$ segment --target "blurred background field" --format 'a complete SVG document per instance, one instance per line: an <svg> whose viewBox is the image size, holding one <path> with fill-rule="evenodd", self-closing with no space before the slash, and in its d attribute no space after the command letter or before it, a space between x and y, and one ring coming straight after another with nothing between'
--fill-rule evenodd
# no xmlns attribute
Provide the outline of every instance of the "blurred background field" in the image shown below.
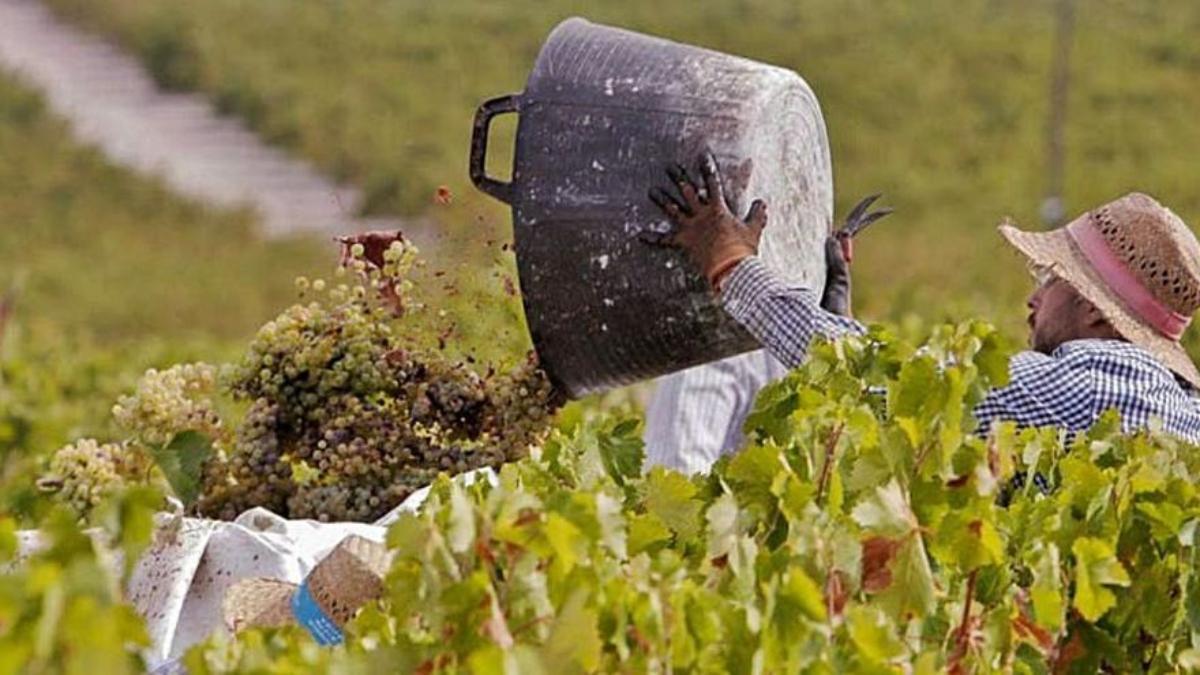
<svg viewBox="0 0 1200 675"><path fill-rule="evenodd" d="M867 192L883 191L899 214L864 241L858 268L860 311L870 317L986 311L1003 320L1024 291L1023 271L1001 249L993 227L1006 213L1033 227L1046 181L1044 153L1054 15L1054 0L932 0L913 4L853 0L748 0L720 3L550 0L537 2L351 0L346 2L275 0L209 0L198 4L163 0L50 0L63 15L110 34L138 53L164 85L208 91L222 107L245 118L268 139L293 147L335 174L365 186L370 210L405 213L425 211L435 186L446 183L507 234L504 211L469 188L464 171L471 115L483 97L520 90L542 40L554 23L576 14L793 68L808 80L822 101L832 141L839 214ZM1066 201L1069 214L1137 187L1154 194L1192 221L1200 216L1195 150L1200 144L1200 46L1193 38L1200 25L1200 5L1186 0L1087 0L1076 3L1068 124Z"/></svg>
<svg viewBox="0 0 1200 675"><path fill-rule="evenodd" d="M578 15L794 68L810 82L822 103L831 138L839 215L864 194L881 190L898 213L865 236L855 260L857 311L870 320L983 316L1020 339L1029 284L1021 262L1002 247L994 227L1005 214L1035 228L1047 180L1045 153L1055 3L1048 0L931 0L914 4L849 0L749 0L722 3L546 0L538 2L367 0L47 0L65 20L108 35L142 59L163 86L204 92L270 142L290 148L340 179L364 188L368 213L430 216L449 237L433 254L440 276L429 275L430 301L449 312L430 329L488 357L513 356L525 346L516 301L502 290L512 259L500 246L511 234L505 208L472 190L465 171L471 116L483 98L519 90L547 31L564 17ZM27 85L0 73L0 285L18 290L4 350L0 442L10 474L27 469L30 459L79 433L101 433L114 396L147 366L187 359L225 360L260 324L293 299L292 278L328 274L335 254L327 240L263 240L255 235L253 214L216 210L172 196L154 178L113 168L97 152L78 146ZM1066 208L1068 215L1137 188L1154 194L1194 224L1200 222L1200 114L1200 4L1184 0L1087 0L1076 3L1066 141ZM448 206L433 199L443 185L453 195Z"/></svg>

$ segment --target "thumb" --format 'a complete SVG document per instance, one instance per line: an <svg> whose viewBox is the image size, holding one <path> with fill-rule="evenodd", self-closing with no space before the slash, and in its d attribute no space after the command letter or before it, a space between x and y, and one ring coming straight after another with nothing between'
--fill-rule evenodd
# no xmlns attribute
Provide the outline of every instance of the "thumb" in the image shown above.
<svg viewBox="0 0 1200 675"><path fill-rule="evenodd" d="M767 225L768 219L767 205L765 201L758 199L753 202L745 220L746 224L754 231L756 237L760 236Z"/></svg>
<svg viewBox="0 0 1200 675"><path fill-rule="evenodd" d="M838 237L834 236L828 236L825 241L825 256L828 273L833 274L847 274L849 266L844 254L844 250Z"/></svg>

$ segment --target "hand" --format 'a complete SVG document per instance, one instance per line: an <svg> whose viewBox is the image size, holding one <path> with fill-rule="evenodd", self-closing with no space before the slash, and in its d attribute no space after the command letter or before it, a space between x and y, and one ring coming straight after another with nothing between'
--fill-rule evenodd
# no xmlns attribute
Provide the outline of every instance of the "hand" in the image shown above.
<svg viewBox="0 0 1200 675"><path fill-rule="evenodd" d="M825 241L826 278L823 295L820 304L822 308L831 313L847 317L851 317L851 280L849 262L845 256L840 238L835 235L829 235Z"/></svg>
<svg viewBox="0 0 1200 675"><path fill-rule="evenodd" d="M642 240L652 244L682 248L712 286L716 286L721 277L743 259L756 254L762 233L767 223L767 205L761 200L756 200L751 206L744 222L733 215L726 201L718 168L712 152L704 152L700 159L700 172L705 188L701 190L681 165L675 165L667 169L668 175L677 188L681 199L657 187L650 189L649 197L667 216L674 228L669 234L644 233Z"/></svg>
<svg viewBox="0 0 1200 675"><path fill-rule="evenodd" d="M353 260L352 248L356 244L363 245L363 252L362 259L376 267L382 269L384 265L384 253L395 241L403 241L402 232L398 231L371 231L345 236L336 237L335 239L341 246L340 264L347 267Z"/></svg>
<svg viewBox="0 0 1200 675"><path fill-rule="evenodd" d="M851 316L851 279L849 265L853 256L853 237L872 223L893 212L891 207L868 213L869 206L881 195L876 194L861 200L847 216L844 225L827 238L825 243L826 281L821 304L822 308L832 313L847 317Z"/></svg>

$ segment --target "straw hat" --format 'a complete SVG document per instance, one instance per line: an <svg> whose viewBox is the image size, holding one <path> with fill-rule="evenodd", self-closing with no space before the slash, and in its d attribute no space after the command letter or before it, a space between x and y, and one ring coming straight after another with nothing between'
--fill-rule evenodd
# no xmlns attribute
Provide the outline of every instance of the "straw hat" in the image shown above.
<svg viewBox="0 0 1200 675"><path fill-rule="evenodd" d="M353 534L344 539L323 559L316 565L301 585L265 578L253 578L240 581L229 589L223 602L223 612L226 624L233 633L251 627L264 628L300 623L322 644L335 644L341 641L341 629L363 605L381 596L383 591L383 580L390 566L391 554L384 545Z"/></svg>
<svg viewBox="0 0 1200 675"><path fill-rule="evenodd" d="M1185 223L1174 213L1146 194L1132 193L1082 215L1064 227L1048 232L1024 232L1007 221L999 227L1001 234L1034 264L1046 267L1094 304L1122 337L1143 348L1192 385L1200 389L1200 373L1180 343L1181 336L1200 305L1200 244Z"/></svg>

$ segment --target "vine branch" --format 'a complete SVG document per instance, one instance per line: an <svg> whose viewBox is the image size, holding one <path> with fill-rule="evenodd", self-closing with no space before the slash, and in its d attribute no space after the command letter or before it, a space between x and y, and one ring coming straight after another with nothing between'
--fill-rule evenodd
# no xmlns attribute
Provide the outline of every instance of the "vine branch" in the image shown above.
<svg viewBox="0 0 1200 675"><path fill-rule="evenodd" d="M818 482L818 488L816 500L819 504L822 500L828 485L830 478L832 466L834 462L837 443L838 443L845 427L845 423L841 422L831 432L825 443L825 459Z"/></svg>

